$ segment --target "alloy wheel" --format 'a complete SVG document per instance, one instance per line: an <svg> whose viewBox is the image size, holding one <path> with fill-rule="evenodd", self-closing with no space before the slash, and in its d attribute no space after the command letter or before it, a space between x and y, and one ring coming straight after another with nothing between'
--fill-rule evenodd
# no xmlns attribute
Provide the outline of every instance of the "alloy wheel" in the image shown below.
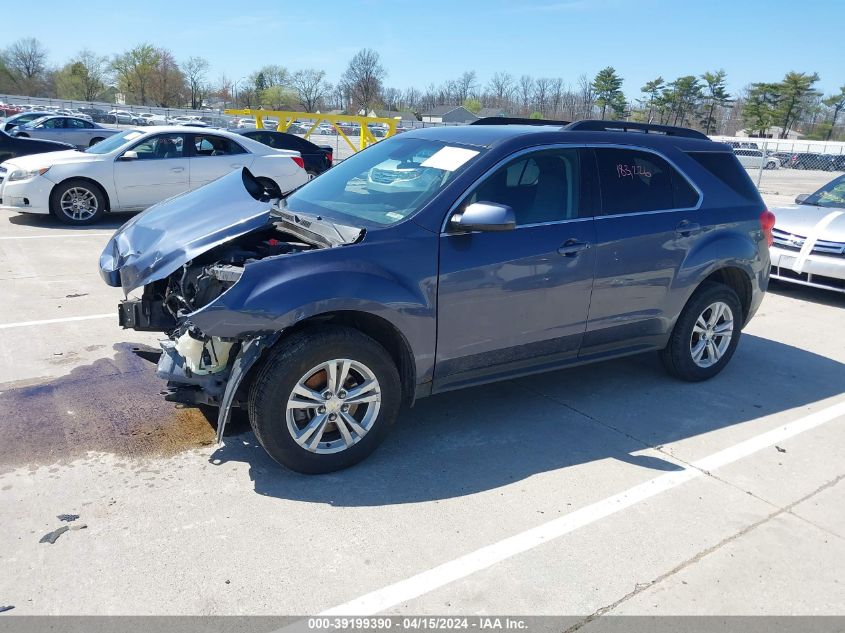
<svg viewBox="0 0 845 633"><path fill-rule="evenodd" d="M693 362L701 368L708 368L718 363L729 347L733 335L734 323L732 309L725 303L720 301L711 304L704 309L695 322L690 339L690 351Z"/></svg>
<svg viewBox="0 0 845 633"><path fill-rule="evenodd" d="M98 203L96 195L90 190L80 187L73 187L64 192L60 200L60 207L63 214L67 217L75 221L84 221L93 217L98 212Z"/></svg>
<svg viewBox="0 0 845 633"><path fill-rule="evenodd" d="M286 411L287 428L293 439L304 449L317 454L328 454L340 452L359 442L370 430L377 419L381 402L381 388L375 375L365 364L349 359L335 359L320 364L307 372L296 384L287 402Z"/></svg>

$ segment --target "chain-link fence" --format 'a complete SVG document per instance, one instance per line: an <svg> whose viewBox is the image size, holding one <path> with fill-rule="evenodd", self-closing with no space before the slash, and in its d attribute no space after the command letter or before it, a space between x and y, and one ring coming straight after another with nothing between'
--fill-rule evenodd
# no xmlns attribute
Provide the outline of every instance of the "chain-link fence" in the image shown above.
<svg viewBox="0 0 845 633"><path fill-rule="evenodd" d="M792 203L796 196L813 192L834 178L845 173L845 142L727 137L712 137L716 140L730 145L740 162L748 171L769 206L773 207Z"/></svg>

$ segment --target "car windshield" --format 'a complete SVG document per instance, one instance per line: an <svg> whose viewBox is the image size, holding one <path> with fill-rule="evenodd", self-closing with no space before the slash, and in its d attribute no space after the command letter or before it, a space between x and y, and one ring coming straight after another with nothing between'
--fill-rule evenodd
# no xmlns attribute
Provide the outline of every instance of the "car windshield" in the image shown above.
<svg viewBox="0 0 845 633"><path fill-rule="evenodd" d="M467 148L432 140L408 138L393 138L381 142L349 158L289 196L285 203L294 211L332 216L338 213L381 225L393 224L413 215L441 189L457 173L481 154L480 148Z"/></svg>
<svg viewBox="0 0 845 633"><path fill-rule="evenodd" d="M52 117L54 115L42 116L30 120L22 124L18 127L27 128L34 128L47 119Z"/></svg>
<svg viewBox="0 0 845 633"><path fill-rule="evenodd" d="M143 132L131 129L118 134L111 136L88 148L84 152L92 154L106 154L111 152L130 142L135 140L141 136Z"/></svg>
<svg viewBox="0 0 845 633"><path fill-rule="evenodd" d="M822 207L845 208L845 174L833 180L811 195L805 200L805 204L813 205Z"/></svg>

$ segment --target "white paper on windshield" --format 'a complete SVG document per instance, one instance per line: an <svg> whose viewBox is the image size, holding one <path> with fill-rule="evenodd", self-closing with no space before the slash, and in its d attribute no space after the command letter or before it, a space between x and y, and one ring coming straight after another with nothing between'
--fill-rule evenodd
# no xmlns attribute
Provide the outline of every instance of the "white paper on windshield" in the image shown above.
<svg viewBox="0 0 845 633"><path fill-rule="evenodd" d="M476 156L480 152L473 150L448 146L442 148L420 164L423 167L428 167L452 172L459 168L465 163Z"/></svg>

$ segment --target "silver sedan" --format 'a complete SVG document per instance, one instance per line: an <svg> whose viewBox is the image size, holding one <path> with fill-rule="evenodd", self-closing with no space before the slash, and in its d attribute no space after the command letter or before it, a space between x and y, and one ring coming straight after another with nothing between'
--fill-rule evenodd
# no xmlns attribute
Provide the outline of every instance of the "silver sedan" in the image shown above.
<svg viewBox="0 0 845 633"><path fill-rule="evenodd" d="M795 205L774 209L776 223L772 232L774 242L770 250L772 265L772 277L784 281L845 292L845 174L833 180L811 195L803 194L797 197Z"/></svg>
<svg viewBox="0 0 845 633"><path fill-rule="evenodd" d="M64 142L82 149L89 147L119 132L120 130L106 128L96 123L79 117L61 116L46 116L15 128L12 134L19 137L26 137Z"/></svg>

